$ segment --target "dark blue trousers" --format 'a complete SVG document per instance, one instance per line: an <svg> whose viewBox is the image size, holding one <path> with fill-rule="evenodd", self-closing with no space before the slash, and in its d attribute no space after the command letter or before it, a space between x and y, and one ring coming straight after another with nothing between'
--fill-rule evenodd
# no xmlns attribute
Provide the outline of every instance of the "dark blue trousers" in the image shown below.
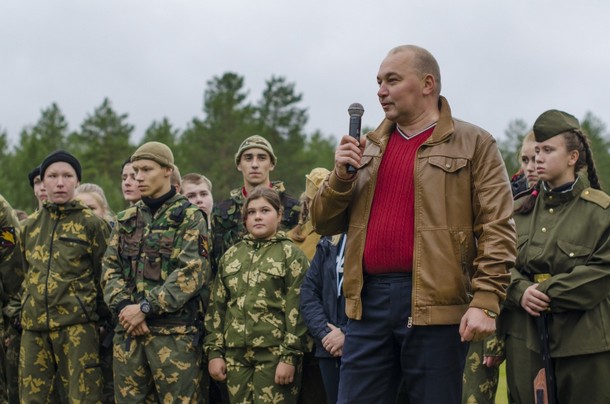
<svg viewBox="0 0 610 404"><path fill-rule="evenodd" d="M340 370L341 358L319 358L319 365L325 389L327 404L334 404L337 402L338 394L338 388L340 377Z"/></svg>
<svg viewBox="0 0 610 404"><path fill-rule="evenodd" d="M460 342L459 325L423 326L408 327L407 322L411 312L411 275L366 276L362 293L363 314L361 320L349 320L346 329L346 337L342 356L338 403L345 404L385 404L394 404L402 376L409 404L461 404L462 376L468 344Z"/></svg>

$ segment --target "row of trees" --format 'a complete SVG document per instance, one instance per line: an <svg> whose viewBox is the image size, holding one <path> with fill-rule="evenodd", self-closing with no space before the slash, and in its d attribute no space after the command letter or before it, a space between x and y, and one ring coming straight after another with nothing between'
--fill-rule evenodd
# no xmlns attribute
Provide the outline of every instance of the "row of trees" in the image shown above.
<svg viewBox="0 0 610 404"><path fill-rule="evenodd" d="M79 158L83 167L83 182L97 183L104 189L111 207L116 211L125 208L120 189L120 170L122 164L140 144L153 140L165 143L173 150L176 162L182 174L193 172L204 173L213 183L216 200L225 199L230 189L241 184L241 176L234 166L234 155L243 139L252 134L261 134L271 142L280 162L272 174L272 179L283 179L289 192L298 197L304 188L304 175L314 167L332 168L336 143L334 136L326 136L318 131L310 134L303 132L309 117L307 109L302 106L302 95L295 90L295 85L284 78L273 76L268 80L259 99L254 102L248 100L249 91L244 88L244 77L232 72L208 80L203 99L203 117L194 117L184 130L177 129L167 118L152 122L137 145L132 143L134 128L128 121L128 114L115 111L109 99L104 99L101 105L83 120L78 130L72 131L58 104L52 104L41 111L41 116L35 124L26 127L21 131L18 144L9 148L8 134L0 129L0 166L4 168L0 180L0 191L14 207L30 212L37 206L25 175L51 151L61 148L67 149ZM602 185L608 184L610 177L610 144L604 123L589 112L580 123L590 136ZM510 123L499 145L509 173L514 174L519 168L518 153L523 138L531 126L518 118Z"/></svg>
<svg viewBox="0 0 610 404"><path fill-rule="evenodd" d="M0 176L0 191L14 207L30 212L37 207L25 175L41 162L49 152L63 147L79 158L83 168L83 182L94 182L102 187L112 208L116 211L125 208L120 189L120 172L122 164L140 144L153 140L165 143L173 150L176 163L181 173L198 172L208 176L213 183L216 199L226 198L230 189L241 184L241 175L235 168L234 155L243 139L253 134L261 134L271 142L279 161L272 175L272 179L283 179L289 192L298 197L305 186L305 175L314 167L333 167L335 140L317 131L311 134L303 132L308 119L307 109L302 106L302 95L295 90L295 85L282 77L270 77L259 100L252 103L248 99L248 92L244 87L244 77L230 72L208 81L203 100L203 118L194 117L184 130L179 130L166 118L153 122L147 129L138 145L132 143L134 126L129 123L127 115L114 110L109 99L104 99L101 105L85 118L78 130L70 131L68 123L59 106L55 103L44 109L35 125L26 127L21 131L18 143L14 148L9 148L7 132L0 132L0 162L4 175Z"/></svg>

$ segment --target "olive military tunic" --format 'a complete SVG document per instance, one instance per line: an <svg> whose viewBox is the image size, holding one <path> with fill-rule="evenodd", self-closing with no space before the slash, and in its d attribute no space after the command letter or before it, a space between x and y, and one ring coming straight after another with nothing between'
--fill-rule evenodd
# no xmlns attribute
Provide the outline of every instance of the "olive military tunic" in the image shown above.
<svg viewBox="0 0 610 404"><path fill-rule="evenodd" d="M506 308L502 313L497 333L508 336L507 349L511 339L521 344L523 362L515 364L523 376L519 386L509 386L510 389L526 392L520 400L533 400L532 377L543 364L535 360L540 351L540 340L535 318L527 314L520 306L520 301L526 289L540 279L538 289L550 297L549 336L550 353L554 361L560 402L610 402L610 384L606 381L610 374L610 361L608 355L610 348L610 208L610 197L601 191L587 187L579 177L571 187L563 192L549 191L542 185L533 210L525 214L514 213L518 236L518 254L515 267L511 271L512 279L507 294ZM587 366L581 368L585 354Z"/></svg>

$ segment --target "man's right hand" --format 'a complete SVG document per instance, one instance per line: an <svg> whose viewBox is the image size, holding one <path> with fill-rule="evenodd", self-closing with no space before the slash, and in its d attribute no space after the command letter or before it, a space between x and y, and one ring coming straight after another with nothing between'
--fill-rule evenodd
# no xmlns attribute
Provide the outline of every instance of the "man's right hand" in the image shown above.
<svg viewBox="0 0 610 404"><path fill-rule="evenodd" d="M208 370L210 375L213 379L217 381L221 381L221 382L226 380L226 364L224 358L215 358L210 360L208 364Z"/></svg>
<svg viewBox="0 0 610 404"><path fill-rule="evenodd" d="M348 164L356 168L360 168L360 164L364 148L366 142L366 138L362 137L359 142L355 139L345 134L341 139L335 153L335 171L337 176L342 179L347 180L352 178L354 174L348 173L347 170Z"/></svg>

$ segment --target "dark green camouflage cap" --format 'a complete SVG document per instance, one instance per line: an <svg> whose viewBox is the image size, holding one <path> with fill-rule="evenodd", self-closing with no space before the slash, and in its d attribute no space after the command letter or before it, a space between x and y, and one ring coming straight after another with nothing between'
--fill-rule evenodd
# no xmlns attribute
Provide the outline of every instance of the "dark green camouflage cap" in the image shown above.
<svg viewBox="0 0 610 404"><path fill-rule="evenodd" d="M269 155L274 166L276 165L277 159L274 153L271 145L266 139L261 136L257 135L253 135L244 140L241 144L235 156L235 162L238 166L243 153L247 150L253 148L259 148L268 152Z"/></svg>
<svg viewBox="0 0 610 404"><path fill-rule="evenodd" d="M565 112L557 110L548 110L540 115L536 120L533 127L536 142L543 142L559 134L573 130L580 130L580 125L578 120L573 116Z"/></svg>

